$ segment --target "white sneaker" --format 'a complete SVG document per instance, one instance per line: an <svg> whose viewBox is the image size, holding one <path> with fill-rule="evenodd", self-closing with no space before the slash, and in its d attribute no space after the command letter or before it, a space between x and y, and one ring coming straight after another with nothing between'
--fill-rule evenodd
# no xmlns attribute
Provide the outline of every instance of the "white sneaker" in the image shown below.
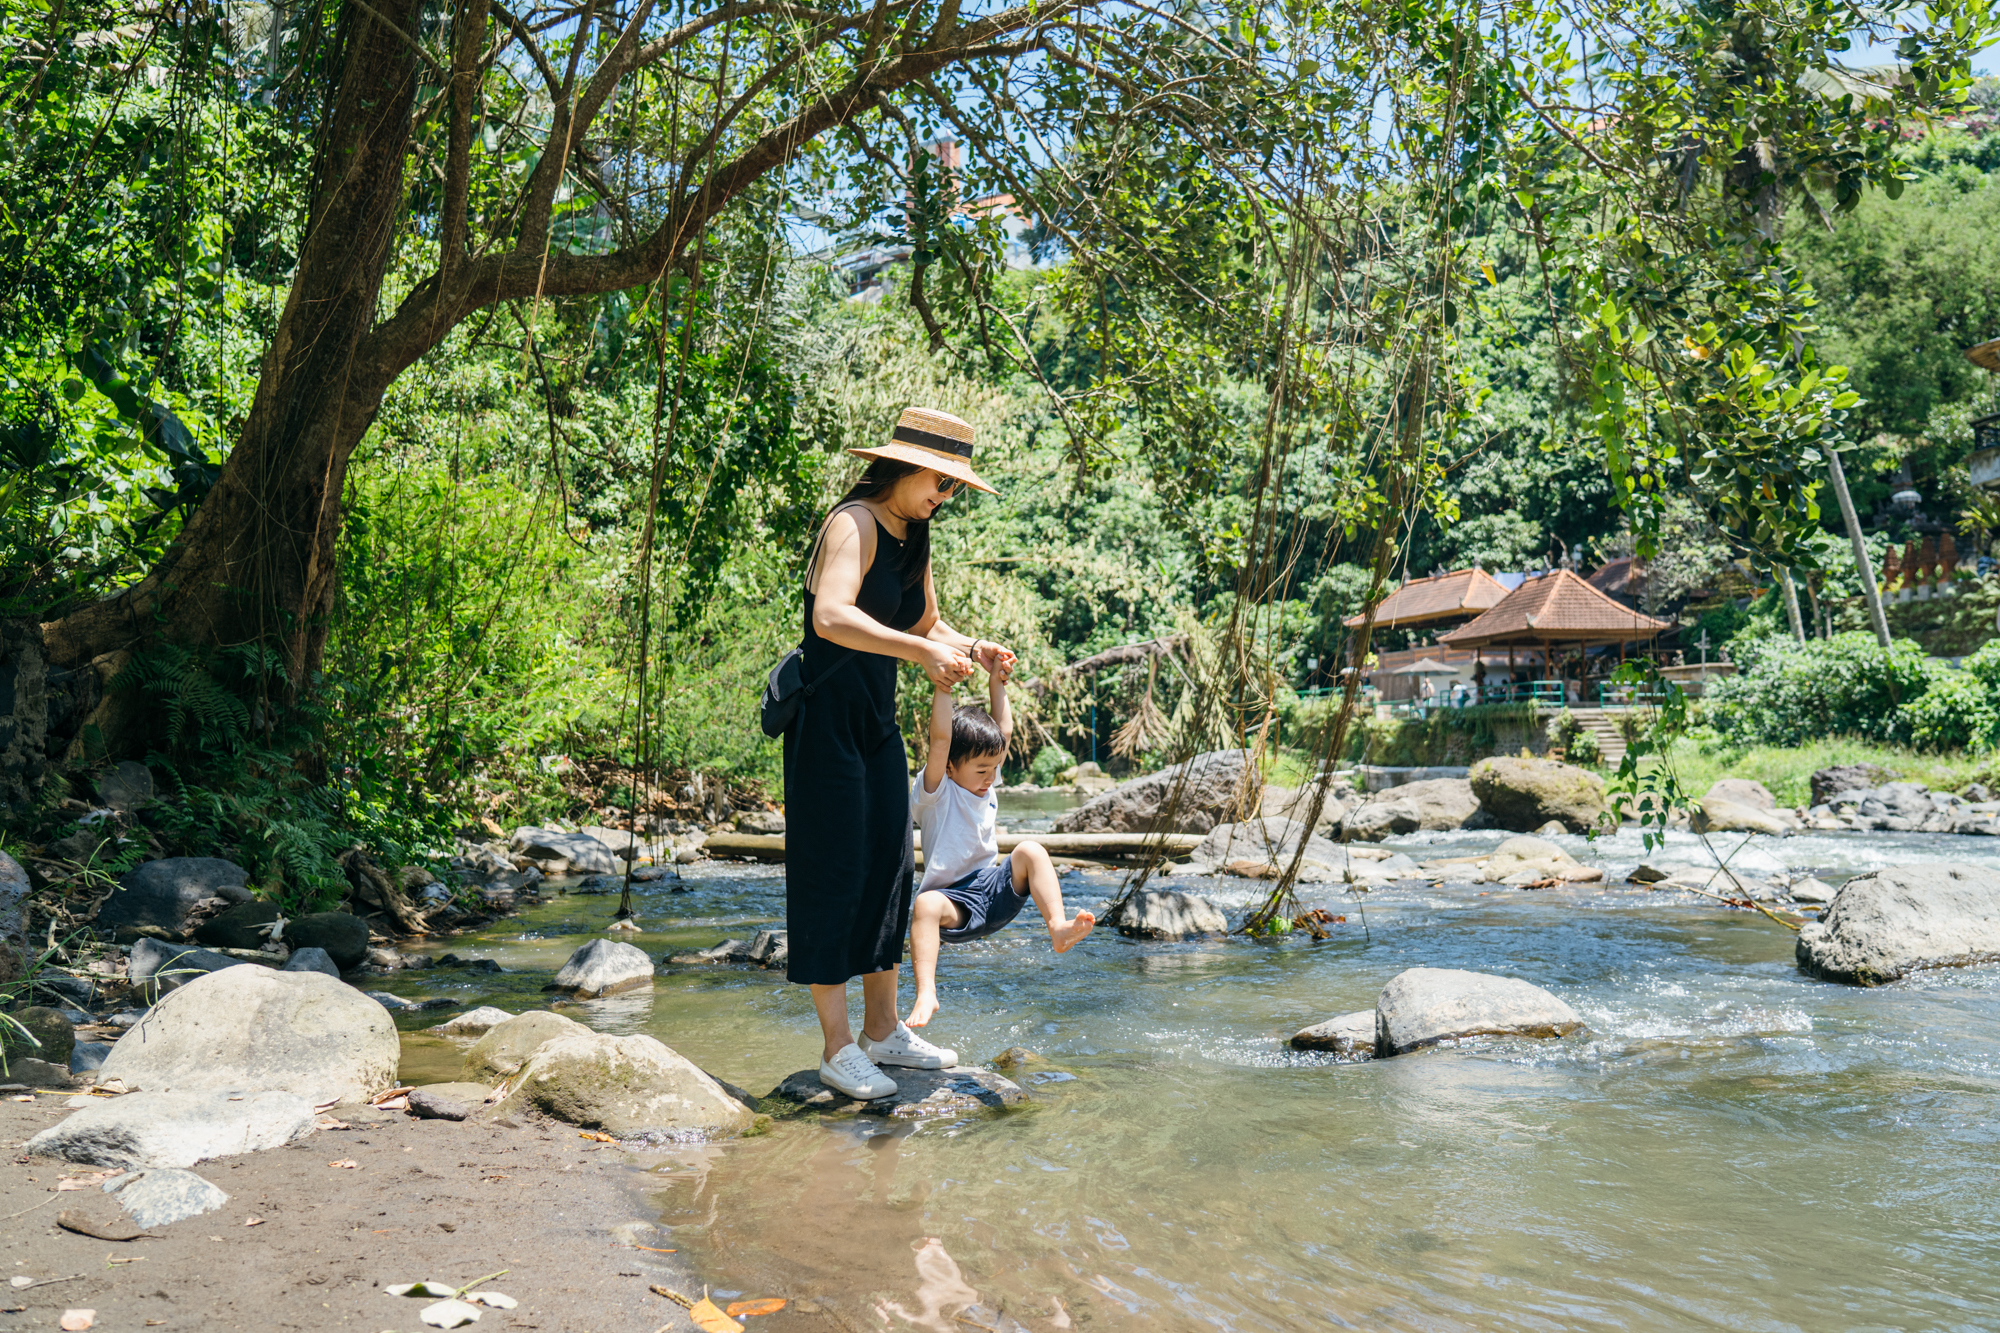
<svg viewBox="0 0 2000 1333"><path fill-rule="evenodd" d="M822 1061L818 1075L822 1083L856 1100L869 1101L891 1096L897 1091L898 1085L871 1062L854 1043L850 1043L837 1052L832 1061Z"/></svg>
<svg viewBox="0 0 2000 1333"><path fill-rule="evenodd" d="M880 1042L873 1041L864 1034L859 1037L859 1049L877 1064L924 1069L941 1069L957 1066L959 1053L932 1044L917 1035L904 1023L899 1021L894 1032Z"/></svg>

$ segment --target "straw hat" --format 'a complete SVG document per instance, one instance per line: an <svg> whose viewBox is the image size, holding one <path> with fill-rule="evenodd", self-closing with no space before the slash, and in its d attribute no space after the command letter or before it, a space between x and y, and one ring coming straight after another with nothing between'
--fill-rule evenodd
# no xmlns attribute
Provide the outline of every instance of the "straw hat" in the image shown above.
<svg viewBox="0 0 2000 1333"><path fill-rule="evenodd" d="M877 447L851 449L851 453L869 459L881 458L892 459L934 470L990 494L998 493L974 473L970 465L975 429L968 423L950 414L925 408L909 407L902 412L889 443Z"/></svg>

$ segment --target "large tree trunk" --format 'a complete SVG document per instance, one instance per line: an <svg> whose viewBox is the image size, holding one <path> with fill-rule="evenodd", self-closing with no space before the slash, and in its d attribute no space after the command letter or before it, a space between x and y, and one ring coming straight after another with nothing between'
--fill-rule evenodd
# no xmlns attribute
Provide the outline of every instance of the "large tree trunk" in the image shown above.
<svg viewBox="0 0 2000 1333"><path fill-rule="evenodd" d="M72 668L162 635L195 647L261 641L283 646L294 679L316 666L336 585L335 550L346 467L400 365L383 365L363 349L374 323L381 284L392 255L417 78L417 57L403 34L415 29L421 0L374 0L369 8L347 5L344 69L318 162L310 218L289 298L264 361L252 409L220 479L157 568L128 591L42 627L50 662Z"/></svg>

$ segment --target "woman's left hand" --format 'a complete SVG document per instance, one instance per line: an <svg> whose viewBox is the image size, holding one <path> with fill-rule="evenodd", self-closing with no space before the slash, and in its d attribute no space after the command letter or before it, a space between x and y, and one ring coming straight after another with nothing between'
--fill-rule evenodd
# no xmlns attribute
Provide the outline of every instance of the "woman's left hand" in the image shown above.
<svg viewBox="0 0 2000 1333"><path fill-rule="evenodd" d="M1004 663L1010 670L1016 659L1015 655L1011 650L996 642L988 640L981 640L976 644L975 659L981 668L990 674Z"/></svg>

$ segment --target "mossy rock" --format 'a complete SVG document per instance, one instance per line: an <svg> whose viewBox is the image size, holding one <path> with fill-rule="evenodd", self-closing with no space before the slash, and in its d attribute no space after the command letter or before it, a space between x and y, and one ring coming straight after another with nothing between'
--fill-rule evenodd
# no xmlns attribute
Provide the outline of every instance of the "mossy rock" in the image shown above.
<svg viewBox="0 0 2000 1333"><path fill-rule="evenodd" d="M229 908L198 926L193 934L195 942L211 947L256 950L267 941L268 933L262 929L277 920L282 913L276 904L268 902L250 902Z"/></svg>
<svg viewBox="0 0 2000 1333"><path fill-rule="evenodd" d="M1533 833L1552 820L1560 822L1569 833L1580 834L1592 829L1606 813L1605 785L1601 777L1581 768L1544 759L1497 757L1482 759L1470 768L1470 784L1481 806L1502 829Z"/></svg>
<svg viewBox="0 0 2000 1333"><path fill-rule="evenodd" d="M70 1021L53 1007L33 1006L15 1012L10 1016L26 1027L40 1045L35 1045L11 1024L0 1024L0 1047L10 1060L17 1056L36 1058L66 1069L75 1041L74 1029Z"/></svg>

